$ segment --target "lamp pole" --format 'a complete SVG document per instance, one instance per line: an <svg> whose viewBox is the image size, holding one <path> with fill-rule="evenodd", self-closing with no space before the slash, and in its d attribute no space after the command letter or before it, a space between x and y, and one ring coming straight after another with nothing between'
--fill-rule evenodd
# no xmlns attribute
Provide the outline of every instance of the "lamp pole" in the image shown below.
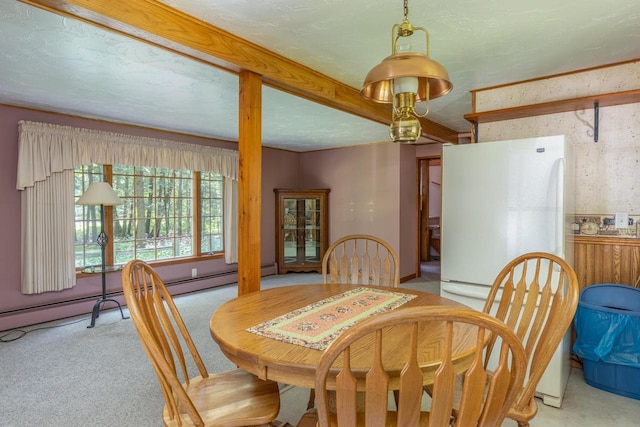
<svg viewBox="0 0 640 427"><path fill-rule="evenodd" d="M101 268L102 292L101 296L94 305L92 312L91 323L87 328L93 328L95 325L95 321L99 316L100 309L107 301L114 302L118 307L123 319L127 319L124 314L121 305L117 300L107 297L106 292L106 268L105 251L109 240L104 231L104 205L101 203L101 231L98 236L97 241L98 244L101 248Z"/></svg>
<svg viewBox="0 0 640 427"><path fill-rule="evenodd" d="M124 314L120 303L115 299L107 297L106 288L106 276L107 270L105 252L109 240L105 232L105 205L110 206L119 205L123 203L117 196L110 185L106 182L93 182L76 203L80 205L91 205L95 206L100 205L101 213L101 231L96 240L101 250L101 264L100 271L102 283L101 295L93 306L91 322L88 328L93 328L95 325L95 321L99 316L100 310L106 302L112 302L116 304L119 309L123 319L127 319ZM95 269L92 267L81 270L85 273L95 273ZM110 271L115 271L121 269L121 267L113 266Z"/></svg>

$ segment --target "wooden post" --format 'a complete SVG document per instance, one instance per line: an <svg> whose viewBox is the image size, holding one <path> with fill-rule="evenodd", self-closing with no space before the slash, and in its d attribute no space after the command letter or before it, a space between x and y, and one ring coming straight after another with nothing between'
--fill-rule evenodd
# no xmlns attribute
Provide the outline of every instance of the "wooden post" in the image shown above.
<svg viewBox="0 0 640 427"><path fill-rule="evenodd" d="M261 177L262 171L261 126L262 80L260 75L246 70L239 73L239 146L238 227L238 296L260 290L261 267Z"/></svg>

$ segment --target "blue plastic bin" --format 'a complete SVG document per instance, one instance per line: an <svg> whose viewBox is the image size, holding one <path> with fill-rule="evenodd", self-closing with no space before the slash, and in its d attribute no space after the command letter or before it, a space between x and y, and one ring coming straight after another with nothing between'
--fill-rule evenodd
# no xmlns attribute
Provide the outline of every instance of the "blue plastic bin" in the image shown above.
<svg viewBox="0 0 640 427"><path fill-rule="evenodd" d="M591 386L631 398L640 399L640 289L625 285L611 284L600 284L586 287L581 293L577 311L574 320L577 336L573 349L574 353L583 359L583 369L585 380Z"/></svg>

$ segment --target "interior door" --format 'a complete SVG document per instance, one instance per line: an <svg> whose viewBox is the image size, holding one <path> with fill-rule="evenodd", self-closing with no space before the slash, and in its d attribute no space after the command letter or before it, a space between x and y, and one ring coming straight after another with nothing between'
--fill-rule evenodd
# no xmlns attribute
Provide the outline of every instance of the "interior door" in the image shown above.
<svg viewBox="0 0 640 427"><path fill-rule="evenodd" d="M439 156L419 159L419 203L420 233L419 258L421 262L427 262L439 255L441 196L440 181L441 183L441 158Z"/></svg>

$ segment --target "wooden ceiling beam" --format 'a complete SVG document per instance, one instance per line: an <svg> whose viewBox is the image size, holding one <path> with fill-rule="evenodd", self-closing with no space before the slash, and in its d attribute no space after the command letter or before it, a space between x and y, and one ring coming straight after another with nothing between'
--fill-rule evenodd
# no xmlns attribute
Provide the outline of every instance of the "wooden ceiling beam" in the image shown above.
<svg viewBox="0 0 640 427"><path fill-rule="evenodd" d="M384 124L390 124L391 113L388 106L368 101L361 97L358 90L268 50L157 1L148 0L19 0L24 3L93 24L108 30L114 31L235 73L245 70L261 75L264 83L275 88L336 109ZM423 136L442 142L457 142L457 132L427 119L421 119Z"/></svg>

